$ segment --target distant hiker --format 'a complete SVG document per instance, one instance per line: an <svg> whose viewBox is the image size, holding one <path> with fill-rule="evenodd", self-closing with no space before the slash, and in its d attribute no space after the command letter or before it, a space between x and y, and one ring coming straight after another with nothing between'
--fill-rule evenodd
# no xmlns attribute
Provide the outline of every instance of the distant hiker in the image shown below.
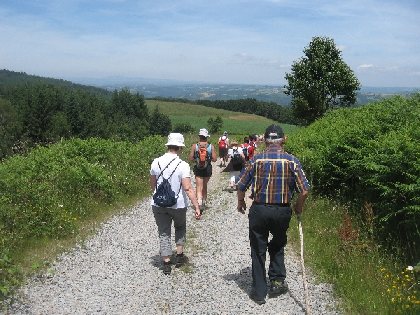
<svg viewBox="0 0 420 315"><path fill-rule="evenodd" d="M207 198L207 188L208 182L212 174L212 166L211 162L216 162L217 158L214 146L207 141L210 136L207 130L203 128L199 132L199 141L192 145L189 157L190 161L195 161L195 164L193 168L194 176L195 174L197 200L200 206L200 210L202 211L205 209Z"/></svg>
<svg viewBox="0 0 420 315"><path fill-rule="evenodd" d="M249 144L254 147L254 154L256 150L259 142L262 142L264 138L263 136L259 137L261 136L254 134L249 136Z"/></svg>
<svg viewBox="0 0 420 315"><path fill-rule="evenodd" d="M223 135L218 139L218 148L219 152L220 164L221 167L226 166L226 162L228 161L228 149L230 145L227 131L224 131Z"/></svg>
<svg viewBox="0 0 420 315"><path fill-rule="evenodd" d="M171 235L171 226L174 222L176 250L175 266L179 267L185 262L186 258L183 252L184 245L186 238L186 227L187 195L190 200L195 210L195 215L196 219L200 219L200 215L199 206L191 183L190 172L190 167L188 163L181 160L178 156L184 146L184 138L182 134L176 133L172 133L168 135L167 152L152 162L150 172L150 184L154 197L156 197L157 189L167 180L175 196L175 204L168 207L163 207L159 206L155 203L155 199L159 202L157 198L152 198L151 204L158 230L160 242L160 252L163 262L163 274L171 274L171 269L170 258L172 254Z"/></svg>
<svg viewBox="0 0 420 315"><path fill-rule="evenodd" d="M290 202L295 191L299 194L293 211L298 215L302 214L304 203L308 195L309 185L298 159L292 155L285 152L283 147L286 138L281 127L277 125L271 125L266 130L264 136L266 147L264 152L255 154L254 158L242 171L239 177L237 195L238 201L237 210L245 214L246 206L244 199L246 190L252 185L254 201L249 210L249 234L252 263L252 290L250 296L257 304L264 304L267 293L271 298L287 292L288 288L285 281L286 275L284 260L284 247L287 242L287 231L292 213ZM265 262L267 248L270 256L270 261L268 273L270 285L267 289ZM269 232L273 238L268 242Z"/></svg>
<svg viewBox="0 0 420 315"><path fill-rule="evenodd" d="M238 146L238 142L235 140L233 140L231 146L228 151L228 155L231 159L229 164L230 170L230 178L229 187L230 191L236 190L236 184L239 178L240 177L238 177L245 164L245 157L243 153L242 148Z"/></svg>
<svg viewBox="0 0 420 315"><path fill-rule="evenodd" d="M245 143L241 144L242 152L245 158L245 161L248 161L253 158L255 148L253 144L250 144L250 138L246 137L244 138L244 142Z"/></svg>

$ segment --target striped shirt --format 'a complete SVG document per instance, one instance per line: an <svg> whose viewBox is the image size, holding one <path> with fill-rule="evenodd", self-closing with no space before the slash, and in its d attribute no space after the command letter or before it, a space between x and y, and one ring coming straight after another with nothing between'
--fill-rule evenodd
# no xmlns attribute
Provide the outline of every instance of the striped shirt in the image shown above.
<svg viewBox="0 0 420 315"><path fill-rule="evenodd" d="M262 153L256 154L247 167L242 170L238 184L238 188L242 191L246 191L252 184L252 194L254 197L254 202L268 204L289 204L295 191L301 192L304 190L309 190L309 184L303 171L300 163L298 159L292 155L282 151L280 146L272 144Z"/></svg>

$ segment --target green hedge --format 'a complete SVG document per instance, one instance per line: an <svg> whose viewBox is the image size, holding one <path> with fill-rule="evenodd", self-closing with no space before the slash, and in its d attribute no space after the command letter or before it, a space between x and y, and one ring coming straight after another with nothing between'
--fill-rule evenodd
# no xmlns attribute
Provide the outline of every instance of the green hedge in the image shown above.
<svg viewBox="0 0 420 315"><path fill-rule="evenodd" d="M165 150L164 138L156 136L147 138L136 144L106 140L94 139L84 140L76 139L65 141L46 147L38 147L25 156L15 156L6 160L0 165L0 296L8 291L7 283L12 284L16 271L10 259L10 253L17 251L28 240L40 238L59 238L77 232L78 223L86 219L102 206L111 204L128 196L148 193L148 172L151 161Z"/></svg>
<svg viewBox="0 0 420 315"><path fill-rule="evenodd" d="M291 135L287 148L299 157L312 183L314 191L323 195L337 197L356 206L358 210L371 206L374 211L377 233L382 239L386 235L391 235L409 244L410 254L419 260L420 185L420 141L420 93L410 98L396 97L358 108L334 110L323 118Z"/></svg>

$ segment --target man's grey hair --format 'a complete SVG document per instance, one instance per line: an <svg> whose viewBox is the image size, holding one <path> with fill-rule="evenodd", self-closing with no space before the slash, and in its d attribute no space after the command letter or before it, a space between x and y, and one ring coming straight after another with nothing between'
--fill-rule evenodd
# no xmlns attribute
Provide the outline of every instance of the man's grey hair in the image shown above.
<svg viewBox="0 0 420 315"><path fill-rule="evenodd" d="M273 139L271 138L267 138L266 137L265 142L270 143L282 143L284 142L284 138L277 138Z"/></svg>

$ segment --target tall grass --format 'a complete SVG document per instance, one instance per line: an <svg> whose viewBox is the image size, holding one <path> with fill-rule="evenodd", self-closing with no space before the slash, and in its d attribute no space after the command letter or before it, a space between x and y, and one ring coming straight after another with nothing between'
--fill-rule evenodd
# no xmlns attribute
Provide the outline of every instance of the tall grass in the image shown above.
<svg viewBox="0 0 420 315"><path fill-rule="evenodd" d="M363 231L362 223L348 215L348 208L331 200L312 196L307 201L303 217L304 244L305 264L315 272L319 281L333 284L335 294L339 298L341 309L347 314L420 314L420 299L415 272L407 270L393 253L385 252L383 248L369 238ZM297 221L293 219L290 226L289 235L290 242L297 252L299 244L299 236L297 226Z"/></svg>
<svg viewBox="0 0 420 315"><path fill-rule="evenodd" d="M343 303L343 309L350 314L420 314L420 274L416 266L413 271L406 268L408 264L417 264L419 255L419 240L418 219L420 214L419 199L419 160L420 154L418 142L420 129L418 125L420 94L409 98L396 97L359 108L335 110L306 128L300 129L290 137L287 146L300 160L312 183L313 198L308 202L304 223L307 261L322 279L333 284ZM297 240L296 231L292 230L293 239Z"/></svg>

